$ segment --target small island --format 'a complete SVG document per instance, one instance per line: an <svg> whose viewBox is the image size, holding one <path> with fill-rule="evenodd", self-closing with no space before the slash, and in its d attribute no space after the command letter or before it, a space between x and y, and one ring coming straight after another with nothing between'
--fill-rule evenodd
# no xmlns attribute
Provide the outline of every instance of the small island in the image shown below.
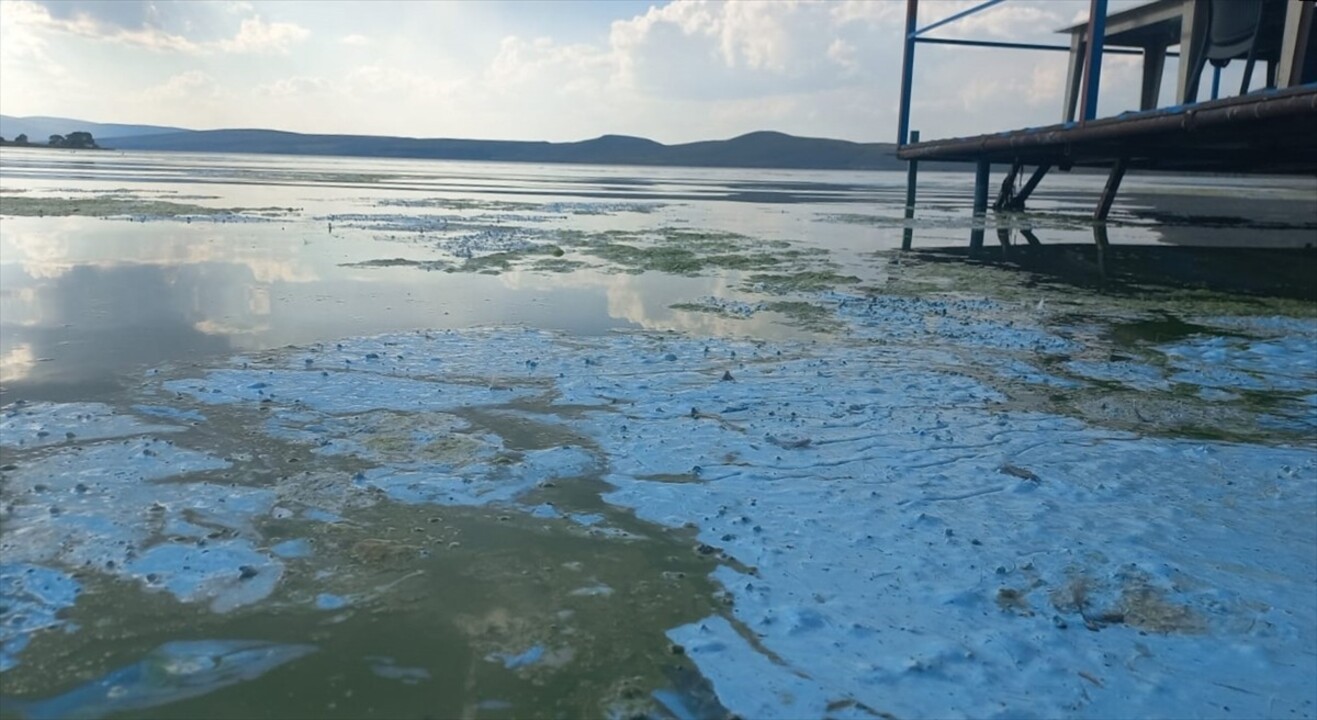
<svg viewBox="0 0 1317 720"><path fill-rule="evenodd" d="M31 142L26 134L19 134L11 141L0 136L0 146L10 146L40 148L78 149L106 149L97 145L91 133L83 131L77 131L62 135L55 134L50 136L45 144Z"/></svg>

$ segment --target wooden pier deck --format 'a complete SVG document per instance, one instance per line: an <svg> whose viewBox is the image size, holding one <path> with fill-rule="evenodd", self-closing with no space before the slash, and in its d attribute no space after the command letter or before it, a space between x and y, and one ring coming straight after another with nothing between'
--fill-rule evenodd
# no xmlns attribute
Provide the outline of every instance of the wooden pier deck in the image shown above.
<svg viewBox="0 0 1317 720"><path fill-rule="evenodd" d="M1114 117L965 137L911 143L898 148L897 155L902 159L916 161L944 161L998 164L1011 166L1092 167L1197 172L1287 174L1317 174L1317 83L1284 89L1260 91L1241 96L1197 104L1122 114Z"/></svg>

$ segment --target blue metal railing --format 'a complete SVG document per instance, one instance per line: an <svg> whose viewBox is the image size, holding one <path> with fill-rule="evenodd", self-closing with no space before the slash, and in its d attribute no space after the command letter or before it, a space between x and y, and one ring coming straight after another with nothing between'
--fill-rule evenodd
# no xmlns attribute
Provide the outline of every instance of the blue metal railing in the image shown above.
<svg viewBox="0 0 1317 720"><path fill-rule="evenodd" d="M907 10L904 41L897 142L900 147L908 142L915 53L917 43L1032 50L1071 51L1069 47L1057 45L922 37L928 32L1005 2L1005 0L987 0L967 9L932 23L922 28L917 28L918 0L907 0ZM1106 25L1107 0L1090 0L1090 12L1086 40L1085 67L1081 119L1092 120L1096 115ZM1139 54L1143 51L1135 49L1113 48L1104 52L1119 54Z"/></svg>
<svg viewBox="0 0 1317 720"><path fill-rule="evenodd" d="M1006 0L988 0L976 6L972 7L931 24L921 29L914 31L914 36L919 36L944 25L949 24L963 18L1004 2Z"/></svg>

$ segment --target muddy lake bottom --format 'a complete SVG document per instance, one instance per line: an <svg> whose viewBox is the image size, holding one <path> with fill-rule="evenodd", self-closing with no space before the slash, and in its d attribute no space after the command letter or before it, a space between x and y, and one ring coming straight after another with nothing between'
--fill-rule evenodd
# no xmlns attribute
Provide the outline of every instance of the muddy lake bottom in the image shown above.
<svg viewBox="0 0 1317 720"><path fill-rule="evenodd" d="M0 718L272 718L1315 717L1317 709L1317 272L1317 181L1128 177L1101 253L1085 220L1102 178L1059 175L1043 184L1029 213L989 217L984 248L970 252L969 176L926 173L910 253L902 253L904 178L899 174L575 167L181 154L42 153L5 148L0 170Z"/></svg>

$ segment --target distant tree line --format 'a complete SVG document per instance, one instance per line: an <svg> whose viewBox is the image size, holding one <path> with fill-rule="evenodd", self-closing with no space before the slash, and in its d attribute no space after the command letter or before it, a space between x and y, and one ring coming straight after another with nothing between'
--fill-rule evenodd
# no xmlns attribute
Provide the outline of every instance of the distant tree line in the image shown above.
<svg viewBox="0 0 1317 720"><path fill-rule="evenodd" d="M49 136L47 146L52 147L80 149L85 148L99 148L90 132L78 131L63 135L56 134ZM26 134L18 134L11 143L0 136L0 144L8 145L33 146Z"/></svg>

